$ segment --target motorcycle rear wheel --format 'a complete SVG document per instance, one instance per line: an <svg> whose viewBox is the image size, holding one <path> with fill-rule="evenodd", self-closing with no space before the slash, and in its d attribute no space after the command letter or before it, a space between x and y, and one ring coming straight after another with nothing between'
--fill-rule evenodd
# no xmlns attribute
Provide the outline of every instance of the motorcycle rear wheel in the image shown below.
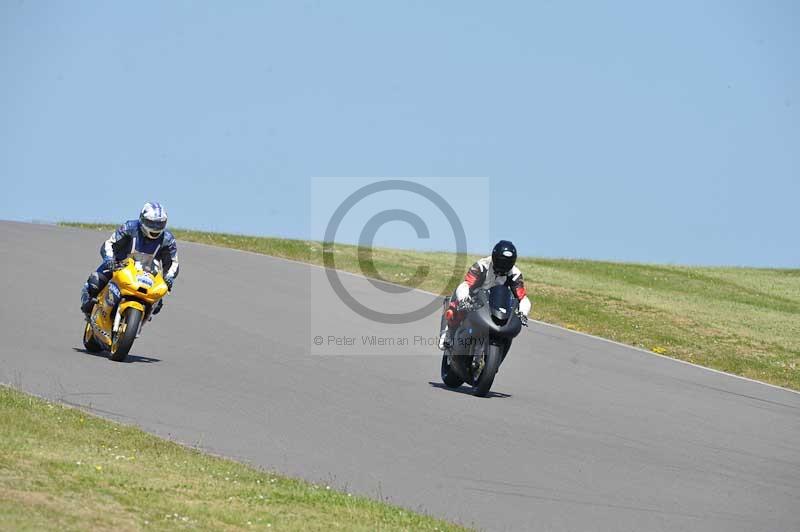
<svg viewBox="0 0 800 532"><path fill-rule="evenodd" d="M93 330L90 323L86 321L85 330L83 336L83 344L87 352L93 353L101 351L102 347L98 341L94 337Z"/></svg>
<svg viewBox="0 0 800 532"><path fill-rule="evenodd" d="M118 330L114 337L111 348L111 360L120 362L125 360L132 346L138 332L142 317L142 313L138 309L132 308L127 308L124 312L121 318Z"/></svg>
<svg viewBox="0 0 800 532"><path fill-rule="evenodd" d="M442 357L441 370L441 379L448 388L457 388L463 384L464 380L459 377L449 363L447 353L444 353Z"/></svg>

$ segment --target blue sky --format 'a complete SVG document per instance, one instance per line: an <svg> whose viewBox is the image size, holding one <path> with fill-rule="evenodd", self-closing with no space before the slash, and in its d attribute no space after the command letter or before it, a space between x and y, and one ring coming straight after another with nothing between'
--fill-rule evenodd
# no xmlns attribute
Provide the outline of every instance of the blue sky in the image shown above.
<svg viewBox="0 0 800 532"><path fill-rule="evenodd" d="M0 218L24 220L88 219L118 221L135 216L142 202L151 197L167 204L174 226L297 237L311 236L311 178L315 176L477 176L490 178L490 193L470 198L459 190L459 202L470 201L490 220L486 246L499 237L514 239L522 254L671 263L800 266L798 203L800 191L800 4L796 2L521 2L517 3L455 2L63 2L11 1L0 4L0 119ZM381 237L401 247L419 247L413 230L387 226Z"/></svg>

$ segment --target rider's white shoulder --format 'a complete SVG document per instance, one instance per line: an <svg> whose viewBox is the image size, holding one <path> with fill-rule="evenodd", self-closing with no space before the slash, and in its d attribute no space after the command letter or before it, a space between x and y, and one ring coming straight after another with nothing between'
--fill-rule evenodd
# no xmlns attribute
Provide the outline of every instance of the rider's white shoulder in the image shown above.
<svg viewBox="0 0 800 532"><path fill-rule="evenodd" d="M477 261L477 263L481 269L481 270L485 271L489 269L491 266L492 261L491 256L487 256L482 258Z"/></svg>

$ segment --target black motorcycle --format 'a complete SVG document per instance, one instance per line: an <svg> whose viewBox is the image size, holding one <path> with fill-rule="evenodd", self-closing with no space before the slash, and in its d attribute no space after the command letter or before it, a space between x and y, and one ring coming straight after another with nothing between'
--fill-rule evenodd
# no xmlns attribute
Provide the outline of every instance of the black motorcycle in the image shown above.
<svg viewBox="0 0 800 532"><path fill-rule="evenodd" d="M445 385L450 388L456 388L465 382L473 386L475 396L484 397L488 394L498 370L509 350L513 339L519 334L523 325L527 326L527 317L518 313L518 301L508 285L497 285L488 290L482 289L477 291L469 301L459 303L457 310L468 313L452 336L451 346L444 351L441 364L441 377ZM450 298L444 298L445 309L449 304ZM441 323L444 328L444 312Z"/></svg>

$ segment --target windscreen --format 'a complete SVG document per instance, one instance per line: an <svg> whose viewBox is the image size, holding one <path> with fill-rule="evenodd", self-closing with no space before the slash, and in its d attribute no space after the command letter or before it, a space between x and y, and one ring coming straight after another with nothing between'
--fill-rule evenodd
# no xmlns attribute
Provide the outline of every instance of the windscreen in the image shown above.
<svg viewBox="0 0 800 532"><path fill-rule="evenodd" d="M492 314L499 318L508 318L514 310L514 298L510 288L506 285L498 285L491 288L489 292L489 303L492 310Z"/></svg>
<svg viewBox="0 0 800 532"><path fill-rule="evenodd" d="M142 270L155 275L160 271L160 261L156 260L154 255L135 251L129 255Z"/></svg>

